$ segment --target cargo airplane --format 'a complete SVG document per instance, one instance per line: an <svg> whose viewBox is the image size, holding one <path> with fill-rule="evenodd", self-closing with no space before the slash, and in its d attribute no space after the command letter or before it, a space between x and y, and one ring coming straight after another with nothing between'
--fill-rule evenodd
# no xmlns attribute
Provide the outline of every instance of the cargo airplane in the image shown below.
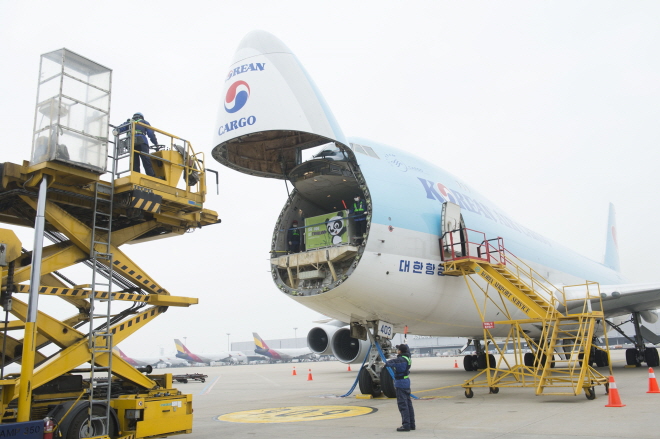
<svg viewBox="0 0 660 439"><path fill-rule="evenodd" d="M300 360L316 358L318 356L313 353L309 347L299 348L279 348L277 349L269 348L265 341L256 333L253 333L253 335L255 346L255 353L262 355L268 358L272 361L282 361L287 362L296 359Z"/></svg>
<svg viewBox="0 0 660 439"><path fill-rule="evenodd" d="M612 324L631 318L635 326L634 347L626 352L628 364L659 365L657 349L645 347L644 339L654 336L640 322L658 320L654 310L660 307L660 283L647 285L631 284L620 274L613 207L610 211L605 262L600 263L587 259L516 222L460 178L410 152L413 148L398 149L366 138L346 138L320 92L293 52L275 36L262 31L253 31L240 42L225 82L224 99L219 109L212 154L215 160L230 168L253 176L289 181L295 189L284 197L284 205L276 220L271 242L270 273L279 293L342 323L314 327L308 335L308 344L314 353L332 354L343 362L362 362L373 338L386 349L389 341L373 334L380 321L390 323L393 332L434 336L457 336L480 341L484 337L482 322L498 320L493 310L480 319L464 278L444 275L439 238L461 227L483 232L488 239L502 237L505 247L556 286L576 285L586 280L599 282L604 314ZM294 220L305 227L302 251L289 254L287 232ZM378 389L382 364L371 349L365 388ZM529 337L540 337L540 325L527 326ZM443 221L442 210L454 210L453 221ZM494 336L506 336L507 327L491 329ZM356 233L359 219L366 221L365 232ZM466 359L465 368L470 371L478 359ZM603 321L597 329L603 334Z"/></svg>

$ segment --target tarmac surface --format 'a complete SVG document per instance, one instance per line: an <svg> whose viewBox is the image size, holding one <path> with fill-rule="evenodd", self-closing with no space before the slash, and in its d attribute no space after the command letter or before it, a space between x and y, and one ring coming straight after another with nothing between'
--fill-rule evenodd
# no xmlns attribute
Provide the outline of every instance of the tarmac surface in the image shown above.
<svg viewBox="0 0 660 439"><path fill-rule="evenodd" d="M411 377L413 394L422 399L414 401L417 430L409 432L396 432L401 422L395 398L358 399L359 387L348 397L339 397L350 389L356 378L359 365L352 365L349 373L346 365L335 361L210 367L173 368L165 371L175 373L200 373L208 375L206 382L176 383L175 387L185 393L193 394L194 419L193 434L184 437L203 438L336 438L399 437L480 439L503 438L517 439L614 438L659 438L660 434L655 417L660 414L660 394L646 393L649 388L649 371L647 367L633 368L625 367L624 350L611 351L614 377L623 407L606 407L609 398L603 385L595 387L596 399L588 400L582 392L578 395L547 395L535 396L533 388L501 388L498 394L489 394L489 388L474 388L474 398L467 399L461 384L476 373L463 371L462 357L445 357L413 358ZM599 373L609 376L608 368L598 368ZM295 365L297 375L291 375ZM459 367L454 369L455 359ZM308 379L311 368L312 380Z"/></svg>

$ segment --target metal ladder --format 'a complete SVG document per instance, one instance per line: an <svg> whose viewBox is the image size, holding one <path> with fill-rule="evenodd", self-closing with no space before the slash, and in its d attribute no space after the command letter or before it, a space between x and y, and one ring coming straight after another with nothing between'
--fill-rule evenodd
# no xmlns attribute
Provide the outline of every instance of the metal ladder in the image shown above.
<svg viewBox="0 0 660 439"><path fill-rule="evenodd" d="M110 411L112 376L113 335L110 329L112 321L111 307L112 303L113 263L111 240L114 185L117 165L117 153L116 142L109 142L112 146L112 154L107 155L112 164L109 186L97 181L95 185L91 243L90 248L90 259L92 271L92 278L90 299L90 326L88 346L91 354L90 381L87 427L90 434L99 435L109 435L110 424L111 420ZM96 361L97 357L107 355L107 366L100 366ZM94 407L106 407L102 412ZM94 325L97 319L103 321L98 325ZM98 431L101 426L102 432Z"/></svg>

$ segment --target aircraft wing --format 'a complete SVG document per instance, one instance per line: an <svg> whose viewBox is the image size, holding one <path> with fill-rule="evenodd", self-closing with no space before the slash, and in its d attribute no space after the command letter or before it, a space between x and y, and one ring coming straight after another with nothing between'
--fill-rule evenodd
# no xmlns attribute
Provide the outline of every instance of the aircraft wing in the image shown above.
<svg viewBox="0 0 660 439"><path fill-rule="evenodd" d="M650 310L654 310L660 308L660 284L657 283L653 284L640 284L606 285L600 286L603 307L606 317L614 317L622 315Z"/></svg>
<svg viewBox="0 0 660 439"><path fill-rule="evenodd" d="M602 299L603 309L606 317L609 318L639 312L654 310L660 308L660 284L655 283L653 284L636 284L600 285L600 294ZM593 309L599 309L596 298L592 302ZM579 302L574 302L574 306L569 306L569 310L581 306Z"/></svg>

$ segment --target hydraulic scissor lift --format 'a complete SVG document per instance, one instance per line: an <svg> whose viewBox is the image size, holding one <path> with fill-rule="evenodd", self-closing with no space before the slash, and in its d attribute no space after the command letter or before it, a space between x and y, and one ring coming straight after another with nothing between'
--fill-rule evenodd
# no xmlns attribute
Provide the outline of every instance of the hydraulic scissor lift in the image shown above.
<svg viewBox="0 0 660 439"><path fill-rule="evenodd" d="M0 325L3 368L14 362L21 364L21 373L0 377L1 428L8 423L40 420L47 416L53 419L62 437L161 437L192 432L192 397L173 388L171 374L147 375L125 362L112 348L171 307L196 305L197 299L173 295L122 251L122 245L176 236L219 222L216 212L203 208L206 192L206 172L203 155L194 151L188 141L154 128L163 143L151 157L156 173L155 178L131 171L136 154L132 134L136 121L125 134L118 134L111 140L107 138L111 71L65 48L42 56L31 162L0 164L0 222L15 226L35 227L35 250L26 251L11 230L0 229L0 264L2 268L2 307L15 318ZM38 307L38 296L55 296L74 306L72 317L57 319ZM82 262L92 268L92 284L74 285L58 271ZM112 302L126 305L119 311L109 309ZM53 243L40 246L44 236ZM24 300L21 293L29 293L29 300Z"/></svg>

